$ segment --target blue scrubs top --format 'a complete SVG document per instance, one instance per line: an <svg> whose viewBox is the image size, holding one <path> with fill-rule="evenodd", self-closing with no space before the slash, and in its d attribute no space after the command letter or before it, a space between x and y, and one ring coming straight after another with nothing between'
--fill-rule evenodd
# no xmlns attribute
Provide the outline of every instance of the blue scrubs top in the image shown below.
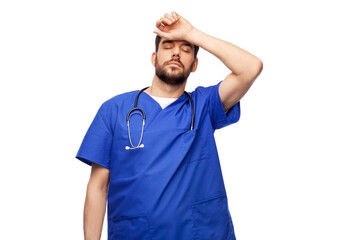
<svg viewBox="0 0 360 240"><path fill-rule="evenodd" d="M230 213L214 136L214 131L238 121L240 117L240 102L236 104L225 114L218 91L221 80L217 85L206 87L199 87L190 93L194 101L195 113L194 130L190 131L191 121L191 103L188 96L184 94L164 109L149 95L144 92L139 95L138 107L142 108L146 115L143 138L144 148L126 150L125 147L130 145L126 119L128 113L133 107L138 90L118 95L108 100L102 104L88 130L77 154L76 158L89 165L93 162L111 170L108 194L108 239L113 240L125 239L130 240L218 240L222 239L231 240L235 239L234 229ZM130 120L131 139L135 147L138 143L141 135L142 119L139 114L134 114Z"/></svg>

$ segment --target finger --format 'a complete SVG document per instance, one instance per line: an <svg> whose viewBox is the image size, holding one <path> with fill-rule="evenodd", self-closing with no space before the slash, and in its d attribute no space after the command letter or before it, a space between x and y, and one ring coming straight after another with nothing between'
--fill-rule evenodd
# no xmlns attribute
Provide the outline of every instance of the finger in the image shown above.
<svg viewBox="0 0 360 240"><path fill-rule="evenodd" d="M171 20L171 23L175 22L176 20L174 17L167 13L163 15L165 16L164 17L167 19Z"/></svg>
<svg viewBox="0 0 360 240"><path fill-rule="evenodd" d="M160 20L164 25L171 25L172 23L173 22L169 19L164 17L161 17Z"/></svg>
<svg viewBox="0 0 360 240"><path fill-rule="evenodd" d="M153 33L154 33L160 36L160 37L169 39L170 35L168 33L158 30L154 30Z"/></svg>
<svg viewBox="0 0 360 240"><path fill-rule="evenodd" d="M163 23L162 19L159 19L156 23L156 27L161 30L165 29L164 28L164 25L167 25Z"/></svg>
<svg viewBox="0 0 360 240"><path fill-rule="evenodd" d="M180 17L181 16L174 11L171 12L171 13L173 17L174 17L177 21Z"/></svg>

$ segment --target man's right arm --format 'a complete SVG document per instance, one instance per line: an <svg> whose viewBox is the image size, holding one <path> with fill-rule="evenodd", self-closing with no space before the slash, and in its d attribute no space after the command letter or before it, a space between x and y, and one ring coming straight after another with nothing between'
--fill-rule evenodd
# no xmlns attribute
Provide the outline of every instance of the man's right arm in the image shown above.
<svg viewBox="0 0 360 240"><path fill-rule="evenodd" d="M87 190L85 203L84 210L84 234L85 240L100 240L105 213L109 181L109 169L106 168L92 162L91 176L87 186Z"/></svg>

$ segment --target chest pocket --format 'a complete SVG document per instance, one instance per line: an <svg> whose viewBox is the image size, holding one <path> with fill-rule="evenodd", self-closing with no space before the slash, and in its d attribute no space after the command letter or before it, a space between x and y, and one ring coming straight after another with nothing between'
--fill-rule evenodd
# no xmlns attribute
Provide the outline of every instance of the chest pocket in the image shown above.
<svg viewBox="0 0 360 240"><path fill-rule="evenodd" d="M200 128L198 128L193 130L185 132L182 136L182 147L184 152L187 152L185 163L189 163L203 160L207 158L206 143L205 145L206 142Z"/></svg>

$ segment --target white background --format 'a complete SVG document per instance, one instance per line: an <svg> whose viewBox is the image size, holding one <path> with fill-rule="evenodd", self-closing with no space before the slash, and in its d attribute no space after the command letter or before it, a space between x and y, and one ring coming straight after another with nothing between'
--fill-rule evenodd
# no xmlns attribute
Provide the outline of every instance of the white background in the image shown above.
<svg viewBox="0 0 360 240"><path fill-rule="evenodd" d="M0 217L1 222L0 239L82 239L83 208L90 167L74 158L86 131L101 103L115 95L150 85L154 71L149 59L154 49L155 23L165 12L177 11L201 31L235 44L259 57L264 63L263 71L241 102L242 115L239 122L215 133L236 236L240 240L255 240L274 239L279 240L360 239L360 159L359 64L360 48L359 25L360 19L356 1L279 1L254 0L240 1L83 1L78 0L48 1L5 1L0 2L0 86L1 122L0 126L1 192ZM191 91L198 85L207 86L216 84L230 72L216 57L200 49L198 71L190 76L186 90ZM107 222L105 218L102 239L106 239Z"/></svg>

